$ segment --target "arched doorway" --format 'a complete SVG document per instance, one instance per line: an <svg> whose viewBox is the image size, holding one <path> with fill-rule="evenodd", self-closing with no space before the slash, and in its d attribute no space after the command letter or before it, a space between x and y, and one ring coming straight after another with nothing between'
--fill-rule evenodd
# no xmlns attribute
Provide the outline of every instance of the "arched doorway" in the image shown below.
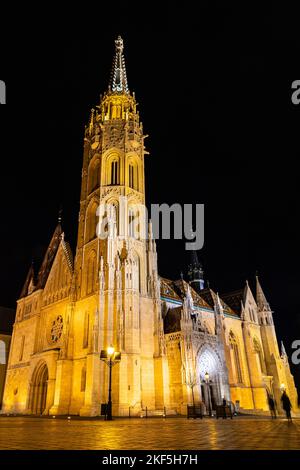
<svg viewBox="0 0 300 470"><path fill-rule="evenodd" d="M32 379L30 390L30 395L29 408L32 414L42 415L45 411L46 407L47 396L48 380L48 368L45 362L41 362L36 368L33 374Z"/></svg>
<svg viewBox="0 0 300 470"><path fill-rule="evenodd" d="M222 375L220 359L215 351L211 348L205 346L200 352L197 363L197 370L201 391L202 400L205 405L208 414L211 414L216 408L216 406L222 404Z"/></svg>

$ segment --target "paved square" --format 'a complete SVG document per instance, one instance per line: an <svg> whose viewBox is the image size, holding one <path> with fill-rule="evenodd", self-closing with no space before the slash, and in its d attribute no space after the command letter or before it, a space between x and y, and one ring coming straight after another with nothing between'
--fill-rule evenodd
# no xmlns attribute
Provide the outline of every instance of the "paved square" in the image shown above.
<svg viewBox="0 0 300 470"><path fill-rule="evenodd" d="M61 449L66 450L109 450L116 449L129 450L133 449L154 450L196 450L204 449L209 450L244 449L283 450L300 449L300 419L295 419L292 424L283 419L239 417L232 420L219 420L206 418L202 420L188 420L184 418L176 418L162 419L158 418L140 419L118 419L108 422L100 420L56 419L25 417L0 417L0 449L57 450Z"/></svg>

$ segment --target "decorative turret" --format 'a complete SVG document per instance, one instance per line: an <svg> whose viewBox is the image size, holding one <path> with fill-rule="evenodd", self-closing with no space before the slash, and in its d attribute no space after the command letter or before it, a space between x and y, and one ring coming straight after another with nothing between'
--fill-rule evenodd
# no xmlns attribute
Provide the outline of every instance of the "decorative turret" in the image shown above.
<svg viewBox="0 0 300 470"><path fill-rule="evenodd" d="M288 358L285 347L283 341L281 341L281 357L283 361L288 362Z"/></svg>
<svg viewBox="0 0 300 470"><path fill-rule="evenodd" d="M193 250L192 252L191 250L191 258L190 263L188 269L188 279L190 284L194 289L196 292L200 292L204 287L204 273L202 265L199 261L198 259L197 252Z"/></svg>

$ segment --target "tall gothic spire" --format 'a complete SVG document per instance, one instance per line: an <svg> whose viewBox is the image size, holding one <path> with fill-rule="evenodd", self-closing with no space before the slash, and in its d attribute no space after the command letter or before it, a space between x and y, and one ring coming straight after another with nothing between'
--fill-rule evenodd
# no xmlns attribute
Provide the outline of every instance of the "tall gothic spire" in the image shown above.
<svg viewBox="0 0 300 470"><path fill-rule="evenodd" d="M119 37L115 41L115 52L109 85L109 91L120 93L129 93L129 89L128 87L124 55L123 54L124 45L121 36L117 36Z"/></svg>
<svg viewBox="0 0 300 470"><path fill-rule="evenodd" d="M256 277L256 300L258 307L260 311L271 311L269 304L267 301L261 286L257 275Z"/></svg>

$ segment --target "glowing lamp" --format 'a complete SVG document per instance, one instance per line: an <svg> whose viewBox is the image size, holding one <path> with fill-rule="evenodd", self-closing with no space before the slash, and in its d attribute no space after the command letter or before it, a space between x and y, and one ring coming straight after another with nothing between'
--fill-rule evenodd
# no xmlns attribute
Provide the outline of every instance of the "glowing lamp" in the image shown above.
<svg viewBox="0 0 300 470"><path fill-rule="evenodd" d="M115 350L113 346L112 345L107 348L107 352L108 356L112 356L113 355Z"/></svg>

